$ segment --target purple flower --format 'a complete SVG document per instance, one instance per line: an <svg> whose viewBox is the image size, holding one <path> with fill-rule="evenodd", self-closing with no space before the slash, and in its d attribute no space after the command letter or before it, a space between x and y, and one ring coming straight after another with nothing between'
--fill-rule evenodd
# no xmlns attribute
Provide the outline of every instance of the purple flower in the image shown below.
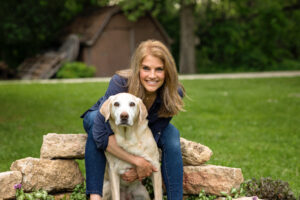
<svg viewBox="0 0 300 200"><path fill-rule="evenodd" d="M258 198L256 196L251 199L253 200L258 200Z"/></svg>
<svg viewBox="0 0 300 200"><path fill-rule="evenodd" d="M17 184L13 186L15 187L13 188L17 189L21 189L22 185L23 184Z"/></svg>

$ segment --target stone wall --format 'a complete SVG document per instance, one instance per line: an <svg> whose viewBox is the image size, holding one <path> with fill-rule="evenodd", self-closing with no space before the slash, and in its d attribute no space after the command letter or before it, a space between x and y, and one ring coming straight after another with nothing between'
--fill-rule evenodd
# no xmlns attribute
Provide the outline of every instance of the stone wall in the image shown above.
<svg viewBox="0 0 300 200"><path fill-rule="evenodd" d="M77 162L73 159L83 159L85 151L86 134L60 134L50 133L43 136L43 142L40 154L40 158L32 158L30 157L18 160L12 163L11 167L9 172L4 172L0 173L0 199L9 199L15 197L14 185L21 183L24 190L28 192L38 189L43 189L51 193L56 193L70 191L77 185L84 182L84 177L80 171ZM201 144L197 143L181 138L181 147L184 166L184 175L183 180L184 194L198 194L203 189L208 193L218 195L222 192L229 193L232 187L238 187L244 181L241 169L205 164L213 154L209 148Z"/></svg>

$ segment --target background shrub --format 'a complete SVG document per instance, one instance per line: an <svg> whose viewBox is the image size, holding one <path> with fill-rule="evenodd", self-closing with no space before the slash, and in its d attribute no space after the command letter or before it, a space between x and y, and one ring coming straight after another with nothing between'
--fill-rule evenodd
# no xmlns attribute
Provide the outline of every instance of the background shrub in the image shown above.
<svg viewBox="0 0 300 200"><path fill-rule="evenodd" d="M69 63L65 63L57 73L56 76L58 78L77 78L92 77L96 74L95 73L96 70L94 66L88 66L84 63L80 62L67 62Z"/></svg>

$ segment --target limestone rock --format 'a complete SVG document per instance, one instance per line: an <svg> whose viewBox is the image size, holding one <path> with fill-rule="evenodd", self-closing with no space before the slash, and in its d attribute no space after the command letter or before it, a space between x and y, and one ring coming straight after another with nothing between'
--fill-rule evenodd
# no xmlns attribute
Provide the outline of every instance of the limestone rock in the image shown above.
<svg viewBox="0 0 300 200"><path fill-rule="evenodd" d="M185 167L190 165L195 166L200 165L208 161L212 155L213 154L210 148L208 148L208 147L198 143L184 139L185 138L180 138L181 147L183 163Z"/></svg>
<svg viewBox="0 0 300 200"><path fill-rule="evenodd" d="M60 158L64 158L71 159L69 158L79 159L83 159L85 154L85 145L87 137L87 134L61 134L49 133L49 134L43 136L43 143L41 148L40 157L40 158L47 159Z"/></svg>
<svg viewBox="0 0 300 200"><path fill-rule="evenodd" d="M60 134L50 133L45 135L43 139L43 143L41 149L41 153L40 157L44 159L66 158L68 159L72 158L73 159L80 159L84 158L85 152L85 147L87 136L87 134ZM195 142L189 141L183 138L180 139L181 144L181 148L183 159L184 165L200 165L204 163L210 159L212 152L209 148L201 144Z"/></svg>
<svg viewBox="0 0 300 200"><path fill-rule="evenodd" d="M229 193L233 187L238 188L241 183L244 181L241 169L237 168L232 168L220 166L210 165L204 165L202 166L184 166L183 185L185 194L198 194L204 189L206 193L217 195L221 195L220 192L224 192Z"/></svg>
<svg viewBox="0 0 300 200"><path fill-rule="evenodd" d="M0 173L0 199L7 199L14 198L15 196L15 192L14 185L19 184L22 182L22 174L18 171L6 171L8 172L4 172Z"/></svg>
<svg viewBox="0 0 300 200"><path fill-rule="evenodd" d="M77 162L73 160L54 160L40 159L28 157L23 159L18 160L12 163L11 170L15 171L19 171L23 174L22 184L22 188L26 191L32 191L35 189L43 189L49 192L69 191L73 189L77 184L83 183L84 179L81 173Z"/></svg>

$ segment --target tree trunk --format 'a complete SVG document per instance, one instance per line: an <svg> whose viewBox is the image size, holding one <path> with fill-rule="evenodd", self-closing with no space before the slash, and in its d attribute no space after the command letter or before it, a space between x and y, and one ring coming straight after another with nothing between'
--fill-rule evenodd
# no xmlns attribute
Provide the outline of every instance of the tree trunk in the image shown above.
<svg viewBox="0 0 300 200"><path fill-rule="evenodd" d="M185 74L189 74L196 73L195 56L195 36L194 29L195 25L194 20L194 9L195 5L193 4L186 5L183 3L181 4L180 17L180 57L179 72Z"/></svg>

